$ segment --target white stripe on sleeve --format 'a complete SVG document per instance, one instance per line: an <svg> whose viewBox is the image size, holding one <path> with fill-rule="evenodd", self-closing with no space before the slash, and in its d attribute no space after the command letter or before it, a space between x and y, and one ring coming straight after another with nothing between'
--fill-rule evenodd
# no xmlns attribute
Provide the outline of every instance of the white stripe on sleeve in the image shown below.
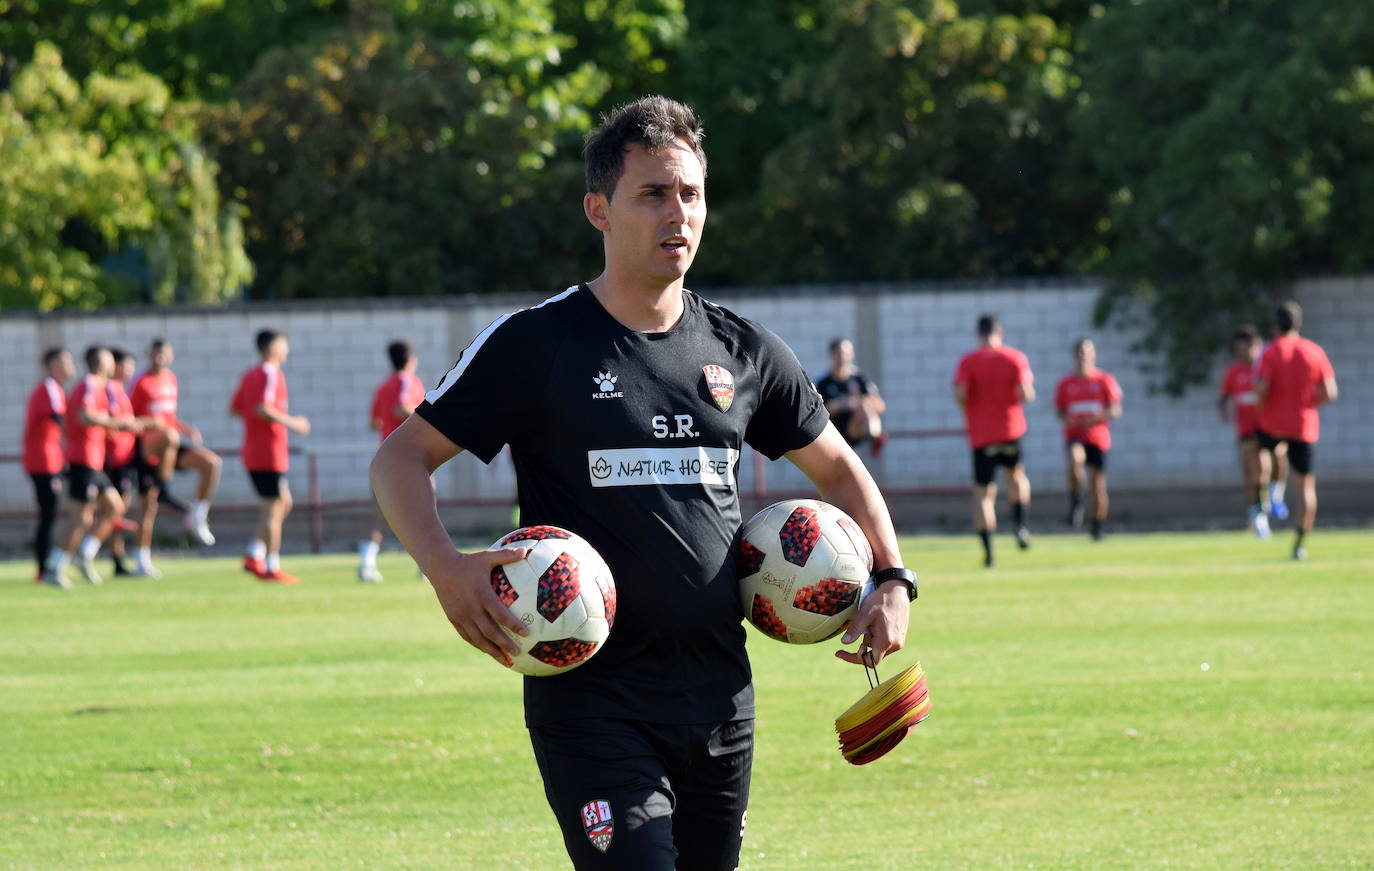
<svg viewBox="0 0 1374 871"><path fill-rule="evenodd" d="M520 312L539 308L566 298L578 290L579 286L575 285L535 306L502 315L483 330L460 355L458 360L445 376L437 387L426 394L425 400L433 404L459 380L483 345L497 329L514 315Z"/></svg>

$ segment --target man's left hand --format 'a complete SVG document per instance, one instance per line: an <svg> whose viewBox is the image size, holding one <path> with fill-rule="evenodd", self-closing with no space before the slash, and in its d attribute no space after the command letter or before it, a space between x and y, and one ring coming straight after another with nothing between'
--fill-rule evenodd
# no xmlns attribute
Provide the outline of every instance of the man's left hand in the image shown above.
<svg viewBox="0 0 1374 871"><path fill-rule="evenodd" d="M862 636L858 651L838 650L835 656L851 663L860 664L864 662L862 655L865 650L871 651L873 664L877 664L889 654L901 649L904 645L909 622L910 601L906 585L896 581L889 581L881 585L864 599L858 615L845 632L841 643L850 644Z"/></svg>

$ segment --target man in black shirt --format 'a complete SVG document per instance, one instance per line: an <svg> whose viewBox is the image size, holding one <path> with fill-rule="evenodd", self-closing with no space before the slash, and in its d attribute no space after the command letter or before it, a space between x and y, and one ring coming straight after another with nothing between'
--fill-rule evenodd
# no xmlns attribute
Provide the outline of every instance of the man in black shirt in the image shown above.
<svg viewBox="0 0 1374 871"><path fill-rule="evenodd" d="M831 366L828 372L816 382L816 387L822 398L832 423L850 445L856 447L869 438L874 440L874 456L878 454L884 438L881 416L885 409L885 402L880 395L876 383L861 372L854 364L854 350L851 340L837 337L829 346Z"/></svg>
<svg viewBox="0 0 1374 871"><path fill-rule="evenodd" d="M505 632L527 633L489 586L492 567L524 557L521 549L457 553L437 516L427 476L463 450L488 463L508 444L515 464L522 521L566 527L586 538L611 566L619 604L614 630L599 653L575 671L524 680L526 721L548 798L576 869L734 869L738 861L752 758L753 693L734 567L741 517L735 473L745 442L771 458L786 456L810 475L823 498L847 511L868 534L885 581L865 601L843 643L862 639L858 651L839 650L837 656L856 664L865 650L878 660L903 646L914 579L903 570L888 512L872 478L829 422L822 403L790 349L771 333L683 288L705 222L705 161L698 122L689 108L658 96L617 109L588 140L585 216L603 234L605 271L533 307L501 317L476 337L418 410L381 446L372 464L372 485L389 523L430 581L449 620L465 640L507 666L516 647Z"/></svg>

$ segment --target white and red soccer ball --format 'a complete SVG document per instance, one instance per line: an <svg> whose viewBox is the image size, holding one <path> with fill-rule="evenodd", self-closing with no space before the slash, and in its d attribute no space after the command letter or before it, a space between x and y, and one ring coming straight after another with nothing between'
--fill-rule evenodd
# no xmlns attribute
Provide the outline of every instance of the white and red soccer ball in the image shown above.
<svg viewBox="0 0 1374 871"><path fill-rule="evenodd" d="M529 629L527 637L509 633L520 647L520 653L512 657L512 668L526 675L543 676L564 672L583 664L603 646L613 626L616 608L616 588L609 568L594 548L578 535L553 525L523 527L503 537L490 548L529 547L525 559L492 568L491 586L503 603L517 615Z"/></svg>
<svg viewBox="0 0 1374 871"><path fill-rule="evenodd" d="M873 561L872 549L857 523L840 509L818 500L800 499L778 502L760 511L743 526L737 562L741 601L746 618L767 636L787 643L804 644L817 643L839 634L854 618L869 584Z"/></svg>

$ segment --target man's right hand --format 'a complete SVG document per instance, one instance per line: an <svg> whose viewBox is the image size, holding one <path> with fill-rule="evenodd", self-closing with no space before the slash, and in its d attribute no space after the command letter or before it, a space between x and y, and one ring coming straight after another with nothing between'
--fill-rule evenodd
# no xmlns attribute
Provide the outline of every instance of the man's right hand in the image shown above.
<svg viewBox="0 0 1374 871"><path fill-rule="evenodd" d="M528 554L528 548L505 548L465 553L456 551L440 565L428 568L426 574L449 621L465 641L507 667L512 665L511 656L519 653L520 648L503 627L521 636L528 635L528 627L498 598L491 585L491 572L494 567L518 561Z"/></svg>

